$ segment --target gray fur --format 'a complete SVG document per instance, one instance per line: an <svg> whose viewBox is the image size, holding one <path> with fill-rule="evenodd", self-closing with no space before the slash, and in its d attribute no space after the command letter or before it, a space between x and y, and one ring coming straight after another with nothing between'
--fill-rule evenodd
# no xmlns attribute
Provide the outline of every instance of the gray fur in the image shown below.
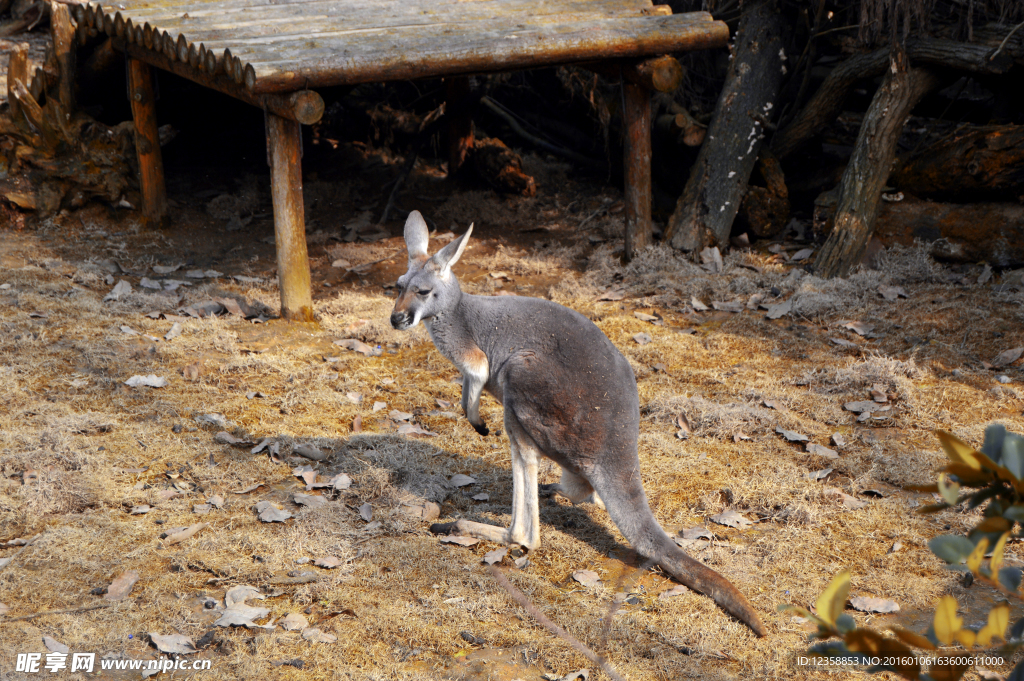
<svg viewBox="0 0 1024 681"><path fill-rule="evenodd" d="M472 229L428 259L425 255L426 226L418 212L412 211L406 226L410 268L398 281L401 291L390 321L396 329L406 329L423 320L437 349L463 373L462 406L472 426L484 436L489 432L479 413L479 397L484 389L504 405L504 426L510 442L513 472L512 522L508 530L465 520L431 529L454 530L484 539L534 548L540 545L537 464L540 455L552 459L564 469L560 491L576 504L595 492L616 525L639 553L653 559L683 583L708 595L762 636L766 632L756 613L738 590L720 575L687 556L662 529L651 512L641 481L637 448L639 429L639 400L634 374L627 360L589 319L572 310L546 300L513 296L488 297L465 294L450 271L463 252Z"/></svg>

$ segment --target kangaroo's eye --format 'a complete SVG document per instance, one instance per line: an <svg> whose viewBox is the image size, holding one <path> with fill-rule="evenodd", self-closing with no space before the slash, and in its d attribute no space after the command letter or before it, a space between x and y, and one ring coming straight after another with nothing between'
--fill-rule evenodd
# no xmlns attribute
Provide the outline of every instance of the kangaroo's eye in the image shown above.
<svg viewBox="0 0 1024 681"><path fill-rule="evenodd" d="M425 289L427 290L420 290L416 292L418 296L425 298L425 297L429 296L432 291L429 289Z"/></svg>

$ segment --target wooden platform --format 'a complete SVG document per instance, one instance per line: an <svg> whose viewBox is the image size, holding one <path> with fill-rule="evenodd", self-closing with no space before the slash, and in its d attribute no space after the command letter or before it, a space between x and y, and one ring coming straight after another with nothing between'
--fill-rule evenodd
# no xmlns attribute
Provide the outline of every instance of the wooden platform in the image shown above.
<svg viewBox="0 0 1024 681"><path fill-rule="evenodd" d="M622 75L626 106L627 255L647 242L650 230L650 87L670 88L679 84L646 69L643 59L675 52L727 45L728 27L702 12L673 15L667 6L655 6L648 0L124 0L71 6L81 32L108 34L130 60L130 91L137 130L145 214L150 219L161 220L166 206L150 74L147 65L158 67L267 110L283 317L309 320L312 311L302 212L299 124L314 124L323 114L323 102L314 88L355 83L444 77L574 63ZM662 61L654 71L665 71Z"/></svg>

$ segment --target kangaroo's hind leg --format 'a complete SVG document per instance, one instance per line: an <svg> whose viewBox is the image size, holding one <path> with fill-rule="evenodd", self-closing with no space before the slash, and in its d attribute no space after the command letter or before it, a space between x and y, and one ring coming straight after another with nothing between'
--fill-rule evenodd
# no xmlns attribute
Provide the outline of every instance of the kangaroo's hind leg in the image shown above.
<svg viewBox="0 0 1024 681"><path fill-rule="evenodd" d="M507 529L463 519L450 523L431 525L431 531L437 533L452 533L475 537L487 541L521 545L529 549L534 549L540 546L538 481L538 464L539 450L518 422L510 409L505 410L505 426L509 439L512 458L513 492L511 525Z"/></svg>

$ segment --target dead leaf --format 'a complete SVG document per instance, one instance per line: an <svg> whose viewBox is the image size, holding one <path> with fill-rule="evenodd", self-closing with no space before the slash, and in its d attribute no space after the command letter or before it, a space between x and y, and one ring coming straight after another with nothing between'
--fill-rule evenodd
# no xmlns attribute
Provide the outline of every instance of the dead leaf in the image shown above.
<svg viewBox="0 0 1024 681"><path fill-rule="evenodd" d="M316 482L317 471L307 464L303 466L299 466L292 470L292 474L300 478L304 481L308 488Z"/></svg>
<svg viewBox="0 0 1024 681"><path fill-rule="evenodd" d="M407 421L413 417L413 413L404 412L397 410L392 410L389 414L389 418L396 421Z"/></svg>
<svg viewBox="0 0 1024 681"><path fill-rule="evenodd" d="M210 505L219 509L223 507L225 500L221 495L217 494L212 496L207 499L207 501Z"/></svg>
<svg viewBox="0 0 1024 681"><path fill-rule="evenodd" d="M851 606L855 609L863 612L882 613L894 613L900 611L900 606L894 601L886 599L869 597L854 597L849 600Z"/></svg>
<svg viewBox="0 0 1024 681"><path fill-rule="evenodd" d="M209 504L193 504L193 511L195 514L204 515L210 513L212 510L212 506Z"/></svg>
<svg viewBox="0 0 1024 681"><path fill-rule="evenodd" d="M257 588L250 585L238 585L229 589L225 595L225 606L230 609L235 607L239 604L243 604L250 598L257 598L261 600L267 598Z"/></svg>
<svg viewBox="0 0 1024 681"><path fill-rule="evenodd" d="M808 453L824 457L831 460L838 459L838 452L818 444L812 443L805 444L805 449Z"/></svg>
<svg viewBox="0 0 1024 681"><path fill-rule="evenodd" d="M762 402L763 406L772 409L782 411L783 407L781 403L777 401L764 399Z"/></svg>
<svg viewBox="0 0 1024 681"><path fill-rule="evenodd" d="M453 487L463 487L477 483L476 479L464 474L454 474L449 482Z"/></svg>
<svg viewBox="0 0 1024 681"><path fill-rule="evenodd" d="M831 441L835 446L840 447L844 447L847 443L846 437L842 434L837 432L831 435Z"/></svg>
<svg viewBox="0 0 1024 681"><path fill-rule="evenodd" d="M642 332L636 334L632 337L635 342L642 346L651 343L653 339L649 334Z"/></svg>
<svg viewBox="0 0 1024 681"><path fill-rule="evenodd" d="M167 547L190 538L209 525L208 523L196 523L181 531L167 536L164 540L164 546Z"/></svg>
<svg viewBox="0 0 1024 681"><path fill-rule="evenodd" d="M712 307L716 310L737 313L743 311L745 308L745 303L741 300L734 300L732 301L712 301Z"/></svg>
<svg viewBox="0 0 1024 681"><path fill-rule="evenodd" d="M494 279L512 280L512 277L507 272L503 271L495 271L489 273L489 276Z"/></svg>
<svg viewBox="0 0 1024 681"><path fill-rule="evenodd" d="M452 407L452 402L438 398L434 398L436 403L441 409L448 409Z"/></svg>
<svg viewBox="0 0 1024 681"><path fill-rule="evenodd" d="M659 317L640 312L635 310L634 316L641 321L649 322L653 322L660 321Z"/></svg>
<svg viewBox="0 0 1024 681"><path fill-rule="evenodd" d="M480 540L473 537L455 535L441 537L440 543L446 543L455 544L466 547L476 545Z"/></svg>
<svg viewBox="0 0 1024 681"><path fill-rule="evenodd" d="M407 423L403 423L398 429L398 434L407 435L437 436L437 434L421 427L417 424Z"/></svg>
<svg viewBox="0 0 1024 681"><path fill-rule="evenodd" d="M572 579L585 586L590 587L597 586L600 581L601 581L599 575L595 571L589 570L577 570L572 573Z"/></svg>
<svg viewBox="0 0 1024 681"><path fill-rule="evenodd" d="M485 501L489 500L489 493L480 493L469 497L476 501Z"/></svg>
<svg viewBox="0 0 1024 681"><path fill-rule="evenodd" d="M742 432L738 432L733 434L732 438L734 442L738 442L742 440L747 441L751 440L751 437Z"/></svg>
<svg viewBox="0 0 1024 681"><path fill-rule="evenodd" d="M788 300L781 303L767 306L766 318L771 319L777 319L789 314L792 310L792 300Z"/></svg>
<svg viewBox="0 0 1024 681"><path fill-rule="evenodd" d="M333 569L338 567L345 562L336 556L324 556L313 561L316 566L328 569Z"/></svg>
<svg viewBox="0 0 1024 681"><path fill-rule="evenodd" d="M679 429L679 430L676 434L677 438L682 439L686 439L692 432L691 426L685 414L681 412L677 416L675 422Z"/></svg>
<svg viewBox="0 0 1024 681"><path fill-rule="evenodd" d="M679 584L674 586L670 589L667 590L660 593L658 597L660 599L665 599L680 595L689 592L689 589L683 585Z"/></svg>
<svg viewBox="0 0 1024 681"><path fill-rule="evenodd" d="M799 250L795 253L789 258L790 262L799 262L805 260L810 257L814 253L813 249L806 248Z"/></svg>
<svg viewBox="0 0 1024 681"><path fill-rule="evenodd" d="M283 522L288 519L293 517L291 513L278 508L269 501L265 500L257 503L254 507L260 520L265 523L276 522Z"/></svg>
<svg viewBox="0 0 1024 681"><path fill-rule="evenodd" d="M657 363L652 366L653 370L657 372L667 373L667 366L663 363Z"/></svg>
<svg viewBox="0 0 1024 681"><path fill-rule="evenodd" d="M260 487L266 484L262 482L259 482L246 487L240 490L234 491L231 493L238 494L245 494L253 491Z"/></svg>
<svg viewBox="0 0 1024 681"><path fill-rule="evenodd" d="M193 363L182 368L182 373L184 378L189 381L194 381L198 379L200 375L200 368L198 363Z"/></svg>
<svg viewBox="0 0 1024 681"><path fill-rule="evenodd" d="M712 516L709 519L718 524L742 530L746 529L753 524L752 522L733 509L730 509L720 514Z"/></svg>
<svg viewBox="0 0 1024 681"><path fill-rule="evenodd" d="M357 352L366 356L376 356L381 354L378 348L377 350L357 339L351 338L345 339L335 340L334 344L347 349Z"/></svg>
<svg viewBox="0 0 1024 681"><path fill-rule="evenodd" d="M382 410L387 407L387 402L377 401L373 404L372 410L374 413Z"/></svg>
<svg viewBox="0 0 1024 681"><path fill-rule="evenodd" d="M704 304L695 297L691 297L691 305L695 311L706 311L710 308Z"/></svg>
<svg viewBox="0 0 1024 681"><path fill-rule="evenodd" d="M617 301L621 300L625 297L626 293L624 289L617 289L611 290L611 289L601 295L597 300L600 301Z"/></svg>
<svg viewBox="0 0 1024 681"><path fill-rule="evenodd" d="M323 643L333 643L337 641L337 636L323 632L319 629L315 628L308 628L302 631L302 638L308 641Z"/></svg>
<svg viewBox="0 0 1024 681"><path fill-rule="evenodd" d="M883 412L891 410L891 405L882 405L874 401L853 401L844 403L843 408L854 413L868 413Z"/></svg>
<svg viewBox="0 0 1024 681"><path fill-rule="evenodd" d="M486 553L483 558L483 562L489 565L493 565L502 561L507 554L508 550L507 547L501 547Z"/></svg>
<svg viewBox="0 0 1024 681"><path fill-rule="evenodd" d="M150 505L142 504L143 505L134 506L130 512L130 515L140 515L148 513L151 509Z"/></svg>
<svg viewBox="0 0 1024 681"><path fill-rule="evenodd" d="M345 394L349 401L354 404L360 404L363 399L363 394L356 392L349 392Z"/></svg>
<svg viewBox="0 0 1024 681"><path fill-rule="evenodd" d="M723 271L724 267L722 256L720 250L716 247L705 247L700 253L703 268L712 273L718 273Z"/></svg>
<svg viewBox="0 0 1024 681"><path fill-rule="evenodd" d="M134 570L129 570L124 572L114 579L107 588L107 592L103 598L109 601L119 601L125 598L130 592L139 579L139 573Z"/></svg>
<svg viewBox="0 0 1024 681"><path fill-rule="evenodd" d="M1024 347L1017 347L1002 352L993 360L991 364L993 368L1000 368L1008 365L1014 362L1024 354Z"/></svg>
<svg viewBox="0 0 1024 681"><path fill-rule="evenodd" d="M351 478L345 473L338 473L328 481L332 488L336 490L348 489L351 486L352 482Z"/></svg>
<svg viewBox="0 0 1024 681"><path fill-rule="evenodd" d="M248 628L256 628L259 626L254 624L253 620L267 616L271 611L267 608L252 607L239 603L224 610L219 619L215 621L213 625L222 627L239 626L244 626Z"/></svg>
<svg viewBox="0 0 1024 681"><path fill-rule="evenodd" d="M829 340L839 346L849 348L859 348L859 345L851 341L845 339L839 338L830 338Z"/></svg>
<svg viewBox="0 0 1024 681"><path fill-rule="evenodd" d="M132 293L132 288L130 283L127 280L121 279L103 299L103 302L116 301L129 294Z"/></svg>
<svg viewBox="0 0 1024 681"><path fill-rule="evenodd" d="M66 655L70 652L70 648L66 644L61 643L49 636L42 636L42 642L45 648L52 653L57 653Z"/></svg>
<svg viewBox="0 0 1024 681"><path fill-rule="evenodd" d="M160 652L172 654L189 654L197 652L195 645L189 638L181 634L160 635L149 631L149 637Z"/></svg>
<svg viewBox="0 0 1024 681"><path fill-rule="evenodd" d="M362 416L357 414L353 419L351 429L353 433L362 433Z"/></svg>
<svg viewBox="0 0 1024 681"><path fill-rule="evenodd" d="M324 497L317 495L308 495L300 493L294 493L292 496L292 501L297 504L310 508L317 508L326 505L327 501Z"/></svg>
<svg viewBox="0 0 1024 681"><path fill-rule="evenodd" d="M786 430L778 426L774 429L776 433L782 435L788 442L805 442L810 441L808 437L802 434L800 434L794 431Z"/></svg>
<svg viewBox="0 0 1024 681"><path fill-rule="evenodd" d="M168 383L168 382L165 378L156 376L154 373L146 376L138 375L133 376L124 382L124 384L133 387L145 386L157 388L165 387Z"/></svg>
<svg viewBox="0 0 1024 681"><path fill-rule="evenodd" d="M298 613L290 613L279 621L282 628L288 631L293 631L307 629L309 626L308 620L302 615Z"/></svg>
<svg viewBox="0 0 1024 681"><path fill-rule="evenodd" d="M852 510L857 510L867 506L867 502L860 500L837 489L829 487L827 487L823 490L826 495L838 498L843 504L843 505Z"/></svg>
<svg viewBox="0 0 1024 681"><path fill-rule="evenodd" d="M900 297L905 298L909 297L907 293L903 287L882 285L877 288L879 293L886 301L894 301Z"/></svg>
<svg viewBox="0 0 1024 681"><path fill-rule="evenodd" d="M214 439L218 443L234 445L240 445L247 446L253 443L250 441L237 437L226 431L220 431L215 434Z"/></svg>
<svg viewBox="0 0 1024 681"><path fill-rule="evenodd" d="M842 327L852 331L861 336L865 336L870 333L875 329L875 325L859 321L850 321L842 323Z"/></svg>
<svg viewBox="0 0 1024 681"><path fill-rule="evenodd" d="M888 395L884 386L877 384L872 386L870 391L873 401L880 403L885 403L889 401Z"/></svg>
<svg viewBox="0 0 1024 681"><path fill-rule="evenodd" d="M833 470L832 468L828 468L810 472L804 475L805 478L814 481L825 479Z"/></svg>
<svg viewBox="0 0 1024 681"><path fill-rule="evenodd" d="M297 445L293 449L293 453L308 459L320 462L324 461L327 457L321 450L314 445L307 443Z"/></svg>
<svg viewBox="0 0 1024 681"><path fill-rule="evenodd" d="M365 502L359 507L358 511L360 516L363 520L368 522L372 520L373 510L371 504L367 502Z"/></svg>

